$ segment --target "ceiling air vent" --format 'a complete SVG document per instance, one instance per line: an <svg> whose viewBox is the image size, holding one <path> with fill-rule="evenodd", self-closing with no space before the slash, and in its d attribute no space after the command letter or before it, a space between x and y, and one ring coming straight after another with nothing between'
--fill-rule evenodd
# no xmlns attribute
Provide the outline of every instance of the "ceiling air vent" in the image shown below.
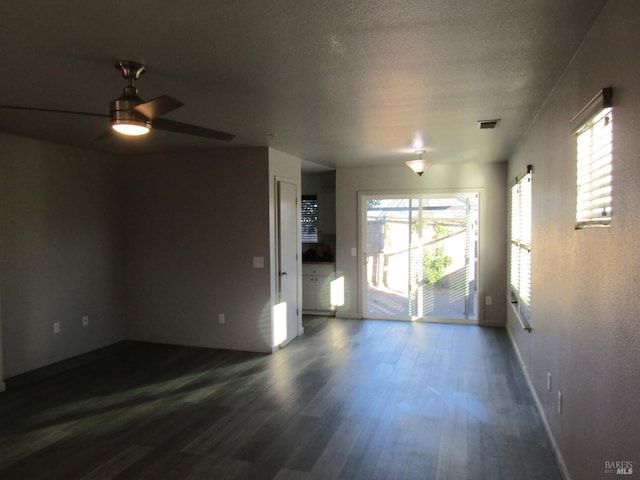
<svg viewBox="0 0 640 480"><path fill-rule="evenodd" d="M498 125L500 121L500 119L495 119L491 120L481 120L477 122L480 129L495 129Z"/></svg>

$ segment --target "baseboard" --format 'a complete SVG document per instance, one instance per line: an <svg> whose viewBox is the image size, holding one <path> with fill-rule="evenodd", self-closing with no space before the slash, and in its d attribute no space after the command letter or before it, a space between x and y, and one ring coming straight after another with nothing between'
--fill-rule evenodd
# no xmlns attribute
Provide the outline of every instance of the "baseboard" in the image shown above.
<svg viewBox="0 0 640 480"><path fill-rule="evenodd" d="M507 330L509 338L513 347L522 370L529 389L532 395L537 410L541 418L548 438L551 444L552 450L561 474L564 480L572 480L561 452L559 448L549 424L544 410L532 382L517 344L507 325L506 331Z"/></svg>
<svg viewBox="0 0 640 480"><path fill-rule="evenodd" d="M432 323L443 324L458 325L477 326L479 325L478 321L474 320L466 319L440 318L434 317L421 318L423 319L414 320L414 322L423 323Z"/></svg>
<svg viewBox="0 0 640 480"><path fill-rule="evenodd" d="M506 328L506 326L504 323L490 322L482 322L478 323L478 326L490 328Z"/></svg>
<svg viewBox="0 0 640 480"><path fill-rule="evenodd" d="M323 310L310 310L304 309L302 312L303 315L323 316L326 317L334 317L336 312L335 311Z"/></svg>
<svg viewBox="0 0 640 480"><path fill-rule="evenodd" d="M336 311L335 313L335 317L338 318L345 319L362 320L363 316L359 314L357 314L345 312Z"/></svg>

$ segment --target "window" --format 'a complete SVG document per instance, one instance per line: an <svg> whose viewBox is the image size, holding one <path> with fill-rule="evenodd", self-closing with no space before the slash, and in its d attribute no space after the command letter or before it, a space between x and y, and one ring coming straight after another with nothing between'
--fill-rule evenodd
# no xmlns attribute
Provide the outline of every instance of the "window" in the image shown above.
<svg viewBox="0 0 640 480"><path fill-rule="evenodd" d="M318 203L316 194L311 196L302 196L301 213L301 229L302 243L318 243Z"/></svg>
<svg viewBox="0 0 640 480"><path fill-rule="evenodd" d="M612 212L612 138L613 114L611 106L611 88L602 90L572 121L572 125L577 138L577 180L576 229L595 226L609 226Z"/></svg>
<svg viewBox="0 0 640 480"><path fill-rule="evenodd" d="M516 177L515 181L511 188L511 231L510 272L511 301L517 311L525 329L530 330L529 323L530 317L531 289L531 220L532 198L532 167L528 165L526 171Z"/></svg>

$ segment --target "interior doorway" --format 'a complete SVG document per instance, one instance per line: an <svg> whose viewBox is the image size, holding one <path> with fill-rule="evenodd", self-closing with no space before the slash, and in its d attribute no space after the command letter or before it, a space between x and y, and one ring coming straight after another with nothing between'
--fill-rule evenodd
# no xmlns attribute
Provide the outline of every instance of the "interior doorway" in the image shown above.
<svg viewBox="0 0 640 480"><path fill-rule="evenodd" d="M298 320L299 315L298 294L298 259L299 237L298 233L299 215L297 204L298 193L296 184L282 180L277 180L277 269L277 288L278 302L275 309L274 322L274 344L284 346L298 336Z"/></svg>
<svg viewBox="0 0 640 480"><path fill-rule="evenodd" d="M455 321L476 324L478 317L478 220L479 196L477 192L436 195L362 195L365 261L363 267L364 289L364 315L368 318L380 318L404 320L414 320Z"/></svg>

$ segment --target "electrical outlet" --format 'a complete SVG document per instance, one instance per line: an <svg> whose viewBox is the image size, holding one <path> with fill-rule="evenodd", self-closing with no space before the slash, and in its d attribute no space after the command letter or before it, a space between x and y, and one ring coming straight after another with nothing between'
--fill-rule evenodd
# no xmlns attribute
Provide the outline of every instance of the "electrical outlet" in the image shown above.
<svg viewBox="0 0 640 480"><path fill-rule="evenodd" d="M487 295L486 297L485 295L485 305L490 306L492 305L492 297Z"/></svg>
<svg viewBox="0 0 640 480"><path fill-rule="evenodd" d="M547 390L550 391L551 391L551 383L552 379L551 374L549 371L547 374Z"/></svg>
<svg viewBox="0 0 640 480"><path fill-rule="evenodd" d="M53 325L53 333L55 334L59 334L61 329L60 328L60 324L59 322L55 322Z"/></svg>
<svg viewBox="0 0 640 480"><path fill-rule="evenodd" d="M82 317L82 325L85 327L89 325L89 316L86 316L86 315Z"/></svg>
<svg viewBox="0 0 640 480"><path fill-rule="evenodd" d="M218 316L218 320L220 324L224 324L225 322L225 314L221 313Z"/></svg>
<svg viewBox="0 0 640 480"><path fill-rule="evenodd" d="M561 392L558 389L557 396L557 408L558 414L562 414L563 410L563 401Z"/></svg>

